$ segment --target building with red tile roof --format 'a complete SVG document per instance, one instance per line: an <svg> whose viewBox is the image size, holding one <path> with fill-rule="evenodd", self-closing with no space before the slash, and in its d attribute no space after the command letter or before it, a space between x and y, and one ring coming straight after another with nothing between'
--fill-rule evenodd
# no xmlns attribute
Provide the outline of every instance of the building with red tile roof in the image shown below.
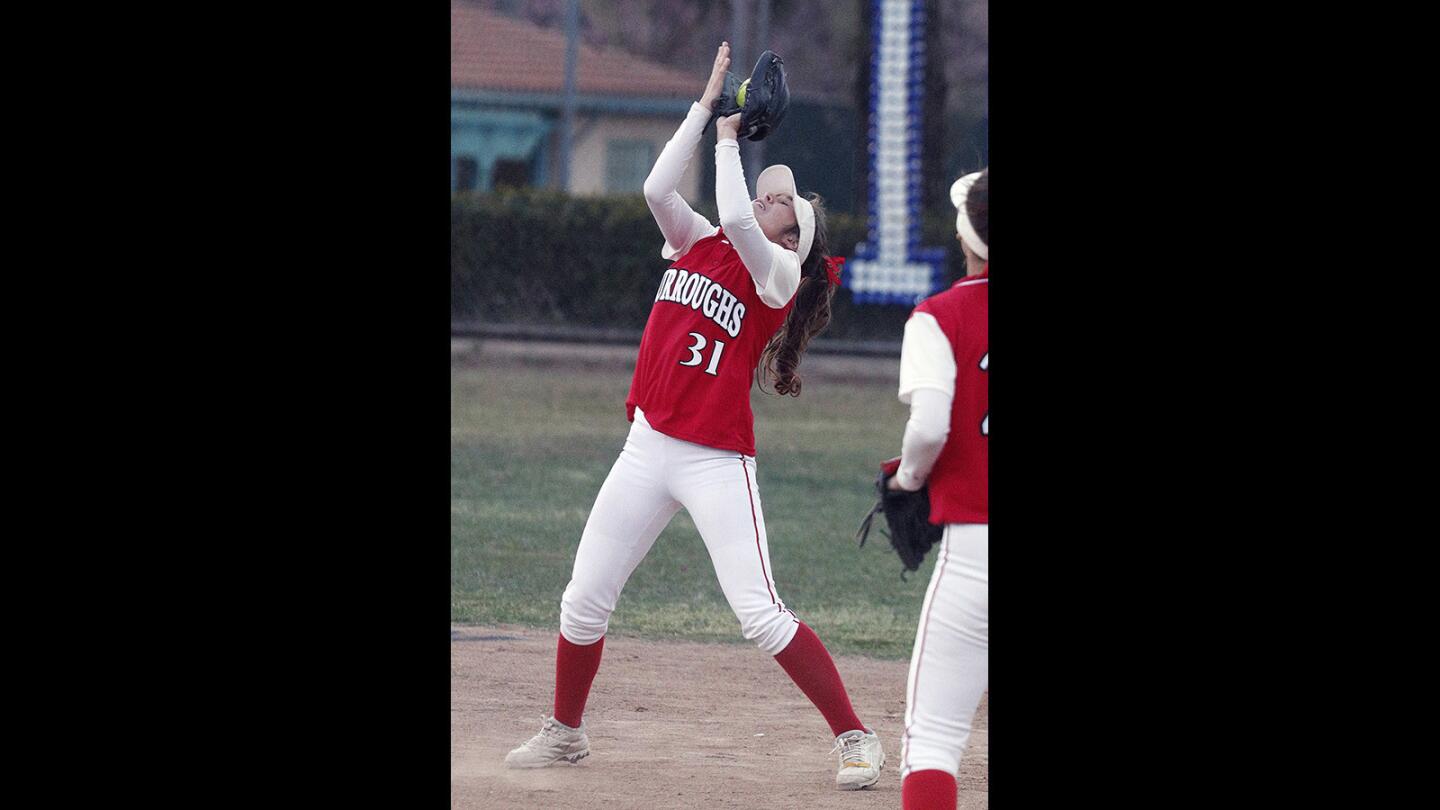
<svg viewBox="0 0 1440 810"><path fill-rule="evenodd" d="M542 28L532 23L457 1L452 2L451 49L451 78L453 88L526 93L560 93L563 89L566 40L563 30ZM616 49L599 49L581 43L578 48L577 92L581 94L690 100L704 84L705 76L698 77L666 67Z"/></svg>
<svg viewBox="0 0 1440 810"><path fill-rule="evenodd" d="M489 190L502 185L553 186L563 99L566 40L564 30L547 28L458 0L451 1L452 190ZM619 50L597 48L581 43L578 48L573 144L568 190L577 194L638 193L656 157L703 88L706 75L684 73ZM682 182L681 192L692 201L698 189L695 161Z"/></svg>

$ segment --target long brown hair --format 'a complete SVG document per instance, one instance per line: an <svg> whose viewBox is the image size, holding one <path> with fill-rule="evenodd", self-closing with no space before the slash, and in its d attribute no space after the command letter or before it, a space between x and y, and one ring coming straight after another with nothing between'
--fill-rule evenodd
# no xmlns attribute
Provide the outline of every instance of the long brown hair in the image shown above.
<svg viewBox="0 0 1440 810"><path fill-rule="evenodd" d="M820 196L812 192L806 196L815 212L815 227L812 245L801 271L801 280L794 298L794 305L786 320L764 349L758 369L757 381L764 392L766 378L773 380L774 394L798 396L801 390L801 379L797 372L801 357L811 339L828 327L831 316L831 303L836 291L825 269L825 261L828 256L828 236L825 213Z"/></svg>

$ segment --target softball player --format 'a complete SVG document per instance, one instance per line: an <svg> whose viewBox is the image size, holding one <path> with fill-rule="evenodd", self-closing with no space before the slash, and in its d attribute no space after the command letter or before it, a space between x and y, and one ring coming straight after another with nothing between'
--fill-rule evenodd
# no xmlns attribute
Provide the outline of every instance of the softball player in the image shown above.
<svg viewBox="0 0 1440 810"><path fill-rule="evenodd" d="M815 197L801 198L787 166L770 166L757 179L755 201L748 198L736 137L739 115L718 119L715 155L719 228L692 210L676 189L709 120L730 62L728 42L720 45L706 90L661 152L643 190L665 240L661 255L674 262L662 277L642 339L626 407L632 426L623 450L597 496L577 550L571 579L562 597L553 717L546 719L539 734L506 756L509 767L534 768L580 760L590 753L582 712L600 661L608 622L624 584L679 508L687 508L706 545L725 597L739 619L743 635L773 657L828 721L840 753L837 787L854 790L875 784L885 761L880 739L857 718L841 679L822 641L780 599L773 580L756 473L750 387L761 362L777 393L799 395L800 380L794 371L809 340L828 324L838 273L827 253L824 213Z"/></svg>
<svg viewBox="0 0 1440 810"><path fill-rule="evenodd" d="M957 235L966 257L967 277L916 307L905 328L902 350L899 396L912 410L904 433L899 471L889 482L891 489L917 490L928 483L932 522L944 526L940 550L923 605L909 671L901 770L904 810L954 809L957 801L956 776L977 706L988 684L988 169L959 178L950 192L957 209Z"/></svg>

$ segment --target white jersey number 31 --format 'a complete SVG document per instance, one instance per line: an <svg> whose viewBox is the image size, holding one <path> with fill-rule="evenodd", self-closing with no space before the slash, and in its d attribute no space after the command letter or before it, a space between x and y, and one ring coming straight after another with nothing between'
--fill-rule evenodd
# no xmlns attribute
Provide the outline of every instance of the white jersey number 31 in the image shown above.
<svg viewBox="0 0 1440 810"><path fill-rule="evenodd" d="M695 332L690 332L689 335L695 339L695 343L687 348L691 354L690 359L679 361L682 366L698 366L703 362L702 352L706 347L707 341L705 337ZM725 346L724 342L717 340L713 343L714 349L705 373L718 377L717 369Z"/></svg>

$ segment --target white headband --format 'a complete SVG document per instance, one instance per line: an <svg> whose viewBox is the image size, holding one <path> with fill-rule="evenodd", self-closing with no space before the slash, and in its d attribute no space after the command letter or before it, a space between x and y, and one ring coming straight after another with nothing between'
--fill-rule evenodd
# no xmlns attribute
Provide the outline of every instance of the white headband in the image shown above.
<svg viewBox="0 0 1440 810"><path fill-rule="evenodd" d="M988 261L988 246L980 238L969 219L965 205L970 187L977 181L982 173L976 172L961 177L953 184L950 192L952 201L957 209L957 232L966 245L981 258Z"/></svg>
<svg viewBox="0 0 1440 810"><path fill-rule="evenodd" d="M799 244L797 252L799 263L803 265L813 244L815 225L814 208L808 200L800 196L792 171L789 167L782 164L776 164L765 168L757 178L756 185L756 197L762 197L768 193L788 193L792 199L799 229Z"/></svg>

